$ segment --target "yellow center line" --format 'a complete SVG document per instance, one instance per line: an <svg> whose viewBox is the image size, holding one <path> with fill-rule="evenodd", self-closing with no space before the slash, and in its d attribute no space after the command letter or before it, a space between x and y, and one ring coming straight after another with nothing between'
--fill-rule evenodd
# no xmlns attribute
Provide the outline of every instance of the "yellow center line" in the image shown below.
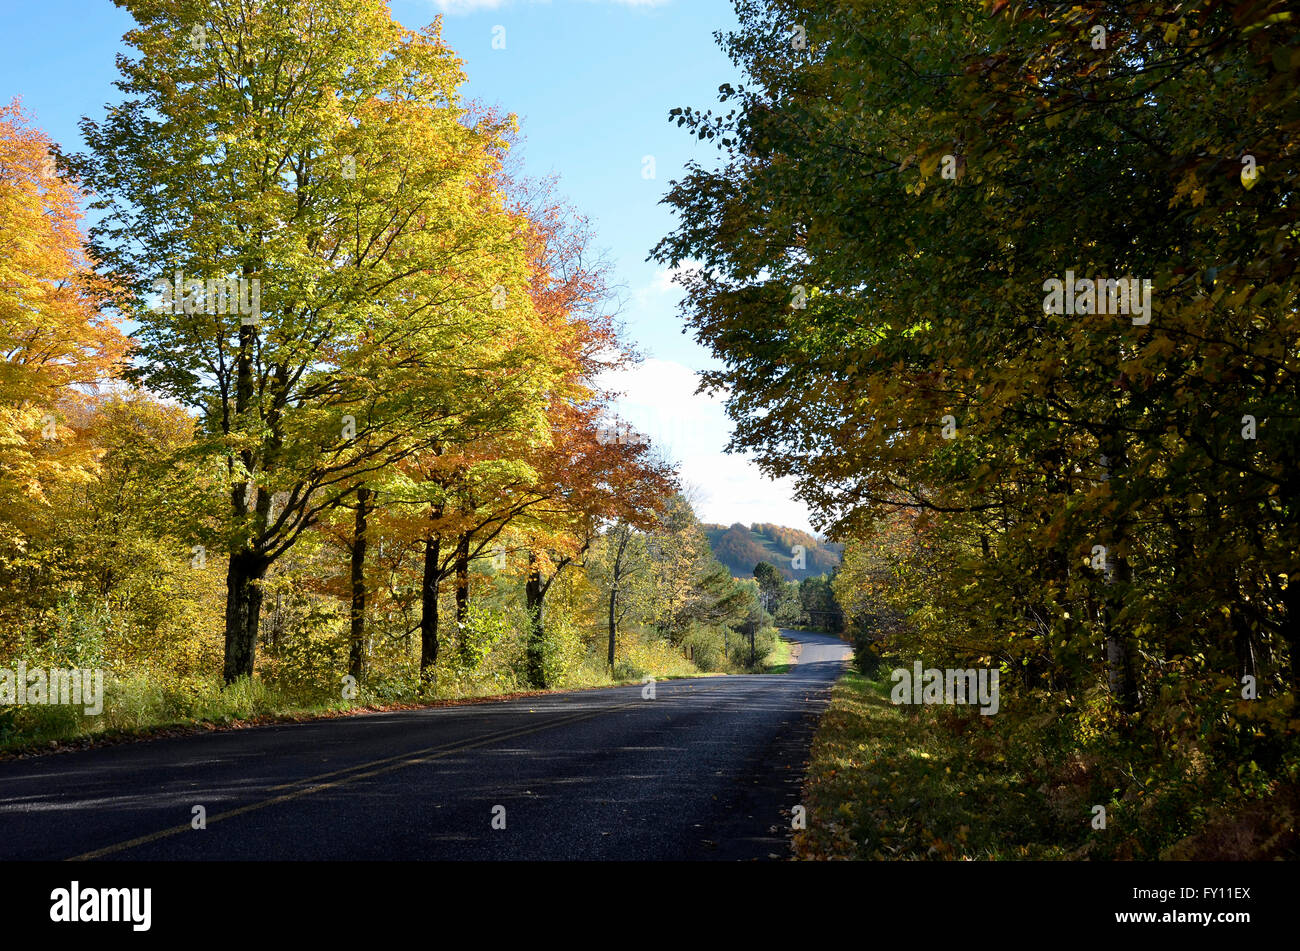
<svg viewBox="0 0 1300 951"><path fill-rule="evenodd" d="M467 743L430 747L410 753L401 754L268 788L268 792L302 785L294 791L262 800L209 817L206 821L210 824L359 780L391 772L407 766L425 763L460 752L535 733L640 705L645 702L638 700L616 706L570 716L548 723L522 729L501 731ZM186 823L71 857L67 861L92 860L192 830L192 824ZM328 782L315 781L346 773L353 774Z"/></svg>

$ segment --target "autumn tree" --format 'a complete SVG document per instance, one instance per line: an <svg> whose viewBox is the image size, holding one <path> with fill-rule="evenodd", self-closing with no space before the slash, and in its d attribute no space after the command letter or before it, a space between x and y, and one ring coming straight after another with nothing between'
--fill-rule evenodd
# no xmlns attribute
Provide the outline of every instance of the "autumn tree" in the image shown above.
<svg viewBox="0 0 1300 951"><path fill-rule="evenodd" d="M16 100L0 108L0 354L0 489L5 500L0 508L0 529L9 557L21 550L34 517L55 485L89 478L95 469L96 452L68 421L90 393L116 376L128 344L113 322L97 311L108 289L91 271L79 227L79 189L74 179L59 172L52 141L36 129Z"/></svg>
<svg viewBox="0 0 1300 951"><path fill-rule="evenodd" d="M675 110L675 119L723 149L717 167L692 167L667 195L680 225L654 252L663 265L700 261L689 280L685 317L722 363L706 380L726 392L738 449L752 450L769 475L794 477L820 528L871 546L901 511L927 516L905 553L910 587L895 586L883 595L906 619L901 642L964 663L1003 665L1008 689L1044 690L1069 718L1100 689L1111 734L1155 750L1196 742L1171 722L1249 722L1275 754L1295 737L1282 710L1300 696L1295 573L1297 456L1294 359L1298 347L1294 135L1300 116L1293 24L1272 5L1143 2L1130 4L890 3L865 6L739 1L740 27L722 41L748 78L720 89L723 111ZM1242 708L1243 689L1262 701ZM1235 746L1227 726L1219 750Z"/></svg>
<svg viewBox="0 0 1300 951"><path fill-rule="evenodd" d="M602 534L593 556L587 563L587 574L602 596L607 640L606 663L611 672L615 671L618 631L631 619L641 619L646 614L650 561L645 535L627 523L619 521L613 524Z"/></svg>
<svg viewBox="0 0 1300 951"><path fill-rule="evenodd" d="M748 592L713 555L706 535L689 499L679 492L668 500L650 532L647 543L651 558L655 605L654 622L661 635L678 645L694 624L715 625L739 622L748 612Z"/></svg>
<svg viewBox="0 0 1300 951"><path fill-rule="evenodd" d="M218 634L220 559L207 554L220 551L220 482L195 449L196 420L181 407L166 405L141 392L125 390L87 400L78 417L78 427L100 456L91 478L66 485L51 498L57 514L48 520L39 548L62 564L65 596L76 598L67 611L72 621L85 612L104 611L97 633L104 636L104 656L133 671L207 674Z"/></svg>
<svg viewBox="0 0 1300 951"><path fill-rule="evenodd" d="M138 55L121 57L123 101L101 122L82 122L90 152L75 163L97 195L103 218L91 234L98 259L132 295L124 307L139 324L140 360L134 378L202 414L206 443L224 459L229 501L225 679L252 674L264 572L321 516L354 496L359 484L451 430L467 428L465 417L511 392L545 390L550 364L528 312L523 242L492 178L502 143L499 122L468 123L456 92L464 76L433 25L419 32L401 29L380 0L338 0L299 9L194 0L128 3L137 25L124 39Z"/></svg>

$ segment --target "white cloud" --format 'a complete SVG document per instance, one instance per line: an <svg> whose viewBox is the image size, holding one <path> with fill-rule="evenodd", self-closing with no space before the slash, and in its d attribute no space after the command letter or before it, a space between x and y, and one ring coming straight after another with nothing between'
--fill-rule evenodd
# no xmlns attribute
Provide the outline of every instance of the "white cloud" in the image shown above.
<svg viewBox="0 0 1300 951"><path fill-rule="evenodd" d="M651 288L658 293L681 292L681 285L677 283L679 279L699 271L701 266L700 262L692 260L686 260L674 267L657 270L652 281Z"/></svg>
<svg viewBox="0 0 1300 951"><path fill-rule="evenodd" d="M679 278L699 270L701 263L693 260L687 260L672 268L661 268L656 270L649 283L633 291L632 297L637 307L645 307L659 301L663 301L671 297L674 301L682 295L684 289L677 282Z"/></svg>
<svg viewBox="0 0 1300 951"><path fill-rule="evenodd" d="M681 363L658 359L649 359L627 370L605 375L601 382L606 388L624 394L617 401L618 416L644 435L669 458L678 463L683 484L698 488L697 511L703 521L723 524L769 522L811 531L807 508L794 498L793 479L770 480L747 458L722 452L731 435L721 395L696 395L697 373Z"/></svg>

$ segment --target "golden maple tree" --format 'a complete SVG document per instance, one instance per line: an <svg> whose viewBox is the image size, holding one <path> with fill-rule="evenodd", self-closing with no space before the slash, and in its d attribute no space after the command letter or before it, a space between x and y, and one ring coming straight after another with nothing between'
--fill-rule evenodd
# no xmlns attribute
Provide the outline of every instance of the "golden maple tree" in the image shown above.
<svg viewBox="0 0 1300 951"><path fill-rule="evenodd" d="M100 314L97 306L109 288L90 272L79 228L79 190L75 181L59 175L50 138L33 126L17 99L0 108L0 354L0 543L9 551L22 549L34 515L48 502L50 489L56 483L86 479L95 467L96 452L78 430L84 399L116 374L128 344L112 320Z"/></svg>

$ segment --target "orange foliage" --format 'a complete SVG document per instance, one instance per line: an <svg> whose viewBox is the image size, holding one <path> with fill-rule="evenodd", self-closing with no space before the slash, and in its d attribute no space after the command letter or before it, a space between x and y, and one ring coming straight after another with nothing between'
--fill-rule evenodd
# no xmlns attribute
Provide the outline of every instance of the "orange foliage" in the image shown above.
<svg viewBox="0 0 1300 951"><path fill-rule="evenodd" d="M32 126L17 100L0 108L0 354L0 499L0 520L23 531L26 505L46 502L48 489L59 481L84 479L94 468L96 453L68 421L79 417L80 404L99 386L116 375L128 345L112 320L96 311L107 289L91 272L81 244L77 184L57 175L48 137Z"/></svg>

